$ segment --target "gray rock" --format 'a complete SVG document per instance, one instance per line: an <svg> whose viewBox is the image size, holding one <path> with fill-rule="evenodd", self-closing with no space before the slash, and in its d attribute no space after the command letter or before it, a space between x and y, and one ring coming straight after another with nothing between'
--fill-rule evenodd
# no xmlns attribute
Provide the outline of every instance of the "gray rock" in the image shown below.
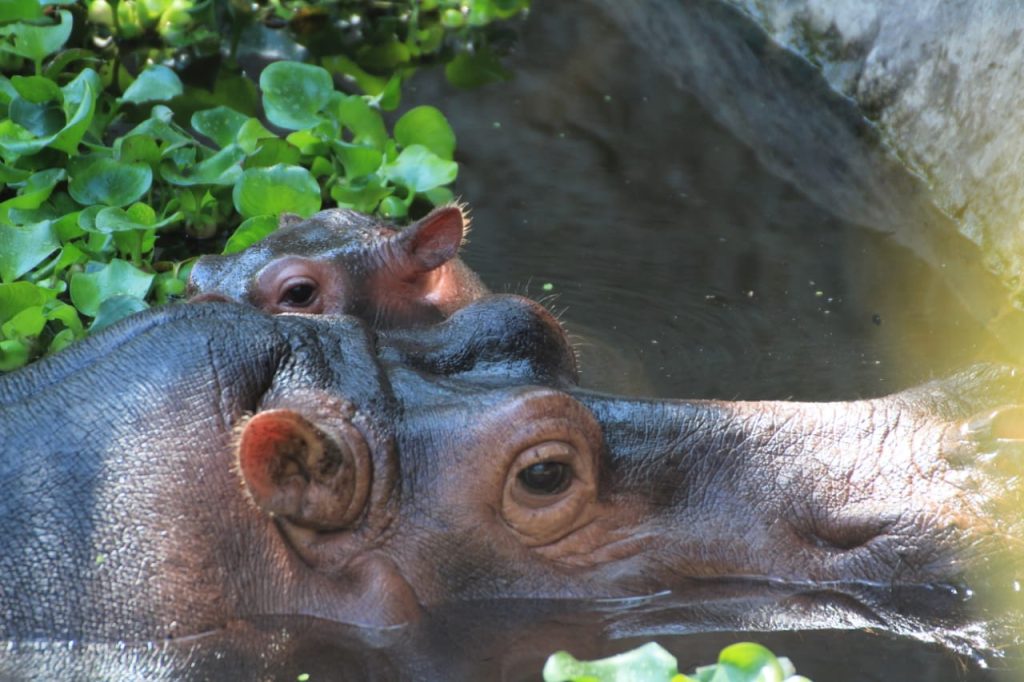
<svg viewBox="0 0 1024 682"><path fill-rule="evenodd" d="M955 220L961 232L981 247L985 265L1009 287L1014 305L1022 306L1019 277L1024 259L1024 230L1020 229L1024 208L1024 115L1021 111L1021 75L1024 71L1024 5L1000 0L916 0L907 3L882 0L729 0L753 17L778 43L799 53L818 67L833 88L856 101L866 116L877 124L885 140L905 164L928 182L935 204Z"/></svg>

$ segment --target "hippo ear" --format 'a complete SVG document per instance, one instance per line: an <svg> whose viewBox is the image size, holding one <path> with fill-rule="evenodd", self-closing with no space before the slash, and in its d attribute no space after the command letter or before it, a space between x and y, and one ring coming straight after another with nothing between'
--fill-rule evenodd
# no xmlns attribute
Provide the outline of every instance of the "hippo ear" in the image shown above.
<svg viewBox="0 0 1024 682"><path fill-rule="evenodd" d="M461 205L452 204L437 208L418 221L410 225L400 232L396 239L410 259L416 269L425 272L435 269L456 257L468 227L468 220Z"/></svg>
<svg viewBox="0 0 1024 682"><path fill-rule="evenodd" d="M245 486L256 506L274 516L282 517L299 526L321 530L337 530L349 527L361 516L368 495L370 479L370 459L368 446L360 433L349 424L336 424L329 432L318 427L296 412L284 408L259 412L243 423L237 449L238 467Z"/></svg>
<svg viewBox="0 0 1024 682"><path fill-rule="evenodd" d="M293 213L286 213L288 212L279 214L278 225L278 229L300 223L304 220L301 216Z"/></svg>

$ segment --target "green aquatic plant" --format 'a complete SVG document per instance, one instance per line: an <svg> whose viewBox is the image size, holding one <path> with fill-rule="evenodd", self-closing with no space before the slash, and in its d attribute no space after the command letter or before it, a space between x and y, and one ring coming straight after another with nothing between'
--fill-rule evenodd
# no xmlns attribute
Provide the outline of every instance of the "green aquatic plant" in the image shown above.
<svg viewBox="0 0 1024 682"><path fill-rule="evenodd" d="M409 2L375 3L313 2L215 3L210 0L97 0L61 3L51 0L6 0L0 4L0 358L0 371L12 370L127 315L182 296L193 259L202 252L239 251L274 230L281 211L307 216L329 204L397 218L452 199L451 184L456 178L455 135L443 114L431 105L412 108L389 124L383 113L398 106L401 82L429 56L462 54L453 44L432 34L451 30L464 36L523 10L527 2ZM294 40L296 56L310 36L298 29L313 15L334 26L342 15L359 25L362 38L318 59L322 64L271 60L254 83L226 53L243 49L250 32L278 31ZM212 64L207 83L197 82L188 69L204 60ZM382 61L371 54L385 44L401 58Z"/></svg>
<svg viewBox="0 0 1024 682"><path fill-rule="evenodd" d="M652 642L630 651L608 658L592 661L579 661L567 652L561 651L549 656L543 670L543 682L811 682L805 677L797 674L788 658L775 656L770 650L756 643L744 642L731 645L722 650L717 663L701 667L687 675L679 672L676 658L657 643Z"/></svg>

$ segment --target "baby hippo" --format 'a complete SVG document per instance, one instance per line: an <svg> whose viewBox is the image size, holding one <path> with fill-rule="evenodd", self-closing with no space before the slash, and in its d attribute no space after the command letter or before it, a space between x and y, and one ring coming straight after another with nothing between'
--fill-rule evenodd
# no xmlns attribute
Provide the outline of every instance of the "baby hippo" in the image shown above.
<svg viewBox="0 0 1024 682"><path fill-rule="evenodd" d="M489 292L479 279L457 256L469 223L461 205L452 204L437 208L422 219L402 229L371 216L345 209L327 209L305 219L293 214L282 214L277 232L236 254L201 257L193 268L188 286L192 301L225 300L245 303L270 313L354 314L379 329L409 327L438 322Z"/></svg>

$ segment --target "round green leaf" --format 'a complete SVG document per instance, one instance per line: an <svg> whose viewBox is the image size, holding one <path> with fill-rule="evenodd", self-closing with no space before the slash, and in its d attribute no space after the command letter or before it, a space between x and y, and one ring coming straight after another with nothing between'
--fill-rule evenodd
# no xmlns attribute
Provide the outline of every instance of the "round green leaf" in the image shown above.
<svg viewBox="0 0 1024 682"><path fill-rule="evenodd" d="M345 169L345 175L349 178L356 178L373 173L379 169L383 158L383 153L377 149L336 140L332 142L332 147L341 161Z"/></svg>
<svg viewBox="0 0 1024 682"><path fill-rule="evenodd" d="M9 339L16 338L28 338L37 336L42 330L48 320L43 312L42 306L36 306L20 311L0 327L0 334Z"/></svg>
<svg viewBox="0 0 1024 682"><path fill-rule="evenodd" d="M404 149L395 161L384 166L381 171L386 178L415 192L424 192L439 186L454 182L459 168L455 162L442 159L422 145L412 145Z"/></svg>
<svg viewBox="0 0 1024 682"><path fill-rule="evenodd" d="M0 27L0 51L5 51L39 62L48 55L60 49L70 36L72 30L73 20L71 12L61 9L58 14L60 22L54 25L37 25L19 22Z"/></svg>
<svg viewBox="0 0 1024 682"><path fill-rule="evenodd" d="M369 180L353 183L346 181L338 182L331 187L330 192L332 198L340 208L348 208L365 213L371 213L376 209L381 200L393 193L395 188L388 185L375 176L371 176Z"/></svg>
<svg viewBox="0 0 1024 682"><path fill-rule="evenodd" d="M257 215L242 222L225 244L222 254L229 254L241 251L272 233L277 227L277 217L273 215Z"/></svg>
<svg viewBox="0 0 1024 682"><path fill-rule="evenodd" d="M21 340L12 339L8 340L0 341L0 371L11 371L27 364L29 357L29 353L28 342Z"/></svg>
<svg viewBox="0 0 1024 682"><path fill-rule="evenodd" d="M40 76L22 76L16 75L11 77L11 83L22 98L34 103L41 103L61 99L61 89L53 80Z"/></svg>
<svg viewBox="0 0 1024 682"><path fill-rule="evenodd" d="M784 675L783 669L774 654L764 646L750 642L742 642L728 646L722 650L719 656L719 667L732 668L743 676L733 675L728 679L740 679L751 682L782 682Z"/></svg>
<svg viewBox="0 0 1024 682"><path fill-rule="evenodd" d="M442 159L451 160L455 146L455 135L444 115L435 107L424 105L412 109L404 114L396 123L394 129L395 140L405 148L417 144L425 146Z"/></svg>
<svg viewBox="0 0 1024 682"><path fill-rule="evenodd" d="M274 134L268 130L255 118L250 118L241 126L237 134L237 144L248 154L255 152L259 145L260 140L266 139L277 138Z"/></svg>
<svg viewBox="0 0 1024 682"><path fill-rule="evenodd" d="M0 208L28 210L27 209L38 209L50 196L55 186L66 177L64 170L55 168L45 170L35 173L27 179L24 185L18 191L18 195L1 203Z"/></svg>
<svg viewBox="0 0 1024 682"><path fill-rule="evenodd" d="M152 170L147 164L125 163L103 156L89 156L72 159L69 165L70 179L68 185L68 190L74 200L85 206L100 204L111 206L124 206L137 200L150 188L152 181Z"/></svg>
<svg viewBox="0 0 1024 682"><path fill-rule="evenodd" d="M110 263L91 272L77 273L71 277L70 294L72 302L79 311L88 316L96 317L103 301L118 295L125 295L144 300L155 275L141 271L122 259L114 259Z"/></svg>
<svg viewBox="0 0 1024 682"><path fill-rule="evenodd" d="M149 308L148 304L139 297L122 294L118 294L106 299L101 303L93 321L89 328L89 333L95 333L134 313L140 312Z"/></svg>
<svg viewBox="0 0 1024 682"><path fill-rule="evenodd" d="M312 126L317 122L317 114L327 102L333 90L333 83L330 74L322 67L294 62L282 61L271 64L262 71L260 78L260 87L262 91L265 111L268 119L273 124L286 129L295 130Z"/></svg>
<svg viewBox="0 0 1024 682"><path fill-rule="evenodd" d="M42 16L41 6L38 0L4 0L0 5L0 22L4 22L33 19Z"/></svg>
<svg viewBox="0 0 1024 682"><path fill-rule="evenodd" d="M43 221L36 224L22 227L0 224L0 281L10 283L32 269L60 247L50 221Z"/></svg>
<svg viewBox="0 0 1024 682"><path fill-rule="evenodd" d="M190 163L184 164L180 170L171 162L164 163L160 169L160 174L168 183L181 186L204 185L234 185L242 175L240 163L245 157L245 153L239 146L232 144L219 151L211 157L195 165Z"/></svg>
<svg viewBox="0 0 1024 682"><path fill-rule="evenodd" d="M307 217L321 208L321 194L319 185L308 170L299 166L276 165L271 167L246 169L233 191L233 201L237 210L246 218L267 214L277 215L283 212L291 212Z"/></svg>
<svg viewBox="0 0 1024 682"><path fill-rule="evenodd" d="M154 101L167 101L182 94L183 90L182 83L174 71L164 65L152 65L142 72L138 77L125 91L121 99L126 102L136 103L136 104Z"/></svg>
<svg viewBox="0 0 1024 682"><path fill-rule="evenodd" d="M341 99L335 108L335 113L339 122L353 133L353 143L364 145L368 144L378 149L383 149L388 137L386 128L380 113L369 105L363 97L353 95Z"/></svg>
<svg viewBox="0 0 1024 682"><path fill-rule="evenodd" d="M191 125L198 133L209 138L221 148L227 147L234 142L240 130L250 118L229 107L219 106L214 108L195 112L191 119Z"/></svg>
<svg viewBox="0 0 1024 682"><path fill-rule="evenodd" d="M27 282L20 281L15 283L0 284L0 323L5 323L23 310L36 306L40 306L53 299L56 295L55 291Z"/></svg>
<svg viewBox="0 0 1024 682"><path fill-rule="evenodd" d="M293 165L299 163L301 155L300 150L288 142L279 138L269 138L261 141L258 150L246 159L246 167L270 166L280 164Z"/></svg>

